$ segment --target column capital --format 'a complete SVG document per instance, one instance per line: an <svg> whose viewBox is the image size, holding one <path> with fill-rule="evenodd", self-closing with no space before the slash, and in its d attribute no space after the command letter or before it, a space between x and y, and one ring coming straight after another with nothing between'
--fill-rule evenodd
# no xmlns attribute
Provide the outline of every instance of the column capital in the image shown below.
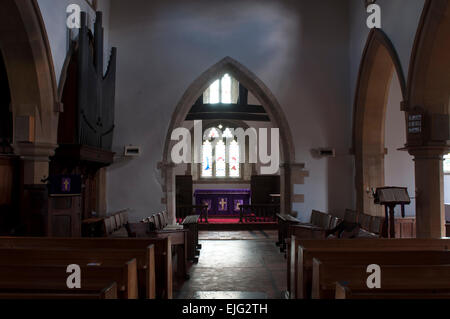
<svg viewBox="0 0 450 319"><path fill-rule="evenodd" d="M157 168L161 170L164 169L174 168L176 165L175 163L171 162L161 162L163 161L159 162L158 161Z"/></svg>
<svg viewBox="0 0 450 319"><path fill-rule="evenodd" d="M19 142L14 144L14 148L15 154L17 154L21 159L26 160L44 162L50 162L50 157L54 156L55 151L58 146L57 144L41 143L35 143Z"/></svg>
<svg viewBox="0 0 450 319"><path fill-rule="evenodd" d="M401 149L403 150L407 150L410 155L414 156L415 159L433 159L442 160L444 155L448 154L450 151L450 146L448 145L429 145L427 146L411 146Z"/></svg>

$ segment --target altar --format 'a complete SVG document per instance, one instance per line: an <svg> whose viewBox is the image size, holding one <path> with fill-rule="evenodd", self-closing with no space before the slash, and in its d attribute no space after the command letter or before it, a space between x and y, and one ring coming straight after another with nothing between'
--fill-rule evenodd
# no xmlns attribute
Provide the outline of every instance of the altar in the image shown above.
<svg viewBox="0 0 450 319"><path fill-rule="evenodd" d="M250 202L250 189L234 189L228 190L212 189L207 190L196 190L194 194L196 205L208 205L208 216L238 216L240 211L239 205L248 205Z"/></svg>

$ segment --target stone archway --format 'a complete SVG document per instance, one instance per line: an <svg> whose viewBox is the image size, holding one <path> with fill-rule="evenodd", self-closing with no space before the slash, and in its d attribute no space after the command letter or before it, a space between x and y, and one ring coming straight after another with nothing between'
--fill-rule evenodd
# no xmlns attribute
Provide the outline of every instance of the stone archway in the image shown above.
<svg viewBox="0 0 450 319"><path fill-rule="evenodd" d="M37 0L1 0L0 5L0 48L5 64L8 79L13 120L13 145L14 152L20 159L20 182L19 207L21 223L20 232L24 234L33 234L34 223L32 216L46 213L48 198L45 180L49 175L49 157L53 155L57 145L57 126L59 112L62 108L57 96L57 88L51 51L48 41L46 31Z"/></svg>
<svg viewBox="0 0 450 319"><path fill-rule="evenodd" d="M0 47L5 63L9 83L14 123L14 152L23 159L24 173L24 184L42 184L41 180L48 175L48 161L57 145L57 131L58 113L61 108L57 95L57 89L51 52L43 20L36 0L23 1L19 0L2 0L0 4Z"/></svg>
<svg viewBox="0 0 450 319"><path fill-rule="evenodd" d="M384 186L384 158L386 154L385 147L385 120L387 100L389 95L390 82L393 77L393 72L397 73L403 97L405 93L406 87L403 73L399 59L392 44L385 34L380 29L372 29L368 38L361 62L354 106L353 141L353 150L355 157L356 172L355 181L357 197L357 210L372 215L384 215L381 206L374 205L370 190L377 187Z"/></svg>
<svg viewBox="0 0 450 319"><path fill-rule="evenodd" d="M448 140L450 139L449 127L450 101L450 60L447 55L450 50L450 0L428 0L426 1L417 33L410 63L407 92L405 102L405 108L407 112L417 109L422 110L425 117L425 126L422 136L422 140L419 144L409 138L406 146L410 154L414 156L415 168L415 180L417 192L416 201L416 214L417 236L439 238L445 236L445 221L443 171L443 155L449 152Z"/></svg>
<svg viewBox="0 0 450 319"><path fill-rule="evenodd" d="M280 147L281 165L280 169L281 185L281 192L283 195L281 199L281 211L291 214L292 204L292 190L291 171L295 166L295 150L293 140L287 119L285 117L280 105L274 96L263 82L254 74L240 63L230 57L226 57L210 68L201 75L190 85L177 105L170 123L164 146L163 161L161 164L163 178L165 182L164 189L166 205L170 214L174 219L175 213L175 177L172 169L174 165L171 161L170 156L170 151L173 144L171 140L171 134L174 129L181 126L192 106L198 98L209 86L213 81L223 74L228 73L238 80L241 83L257 98L266 111L274 125L280 129L280 137L281 143Z"/></svg>

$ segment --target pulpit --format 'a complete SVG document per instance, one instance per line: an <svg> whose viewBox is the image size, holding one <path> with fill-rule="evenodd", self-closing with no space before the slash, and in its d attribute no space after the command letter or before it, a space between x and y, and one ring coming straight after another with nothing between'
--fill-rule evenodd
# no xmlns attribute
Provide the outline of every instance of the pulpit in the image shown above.
<svg viewBox="0 0 450 319"><path fill-rule="evenodd" d="M208 216L225 216L223 217L239 216L240 210L239 205L248 205L250 201L250 189L235 189L229 190L213 189L210 190L196 190L194 194L196 205L208 205Z"/></svg>

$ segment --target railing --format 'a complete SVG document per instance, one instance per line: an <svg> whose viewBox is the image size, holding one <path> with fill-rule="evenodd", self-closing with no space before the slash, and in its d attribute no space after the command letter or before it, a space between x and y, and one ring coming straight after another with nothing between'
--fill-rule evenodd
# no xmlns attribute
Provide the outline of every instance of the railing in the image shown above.
<svg viewBox="0 0 450 319"><path fill-rule="evenodd" d="M251 205L240 205L240 222L243 223L269 222L276 222L276 216L280 211L280 204L253 204Z"/></svg>
<svg viewBox="0 0 450 319"><path fill-rule="evenodd" d="M200 222L204 221L204 222L208 223L208 205L177 205L176 210L176 216L177 222L182 222L187 216L194 215L200 215Z"/></svg>

